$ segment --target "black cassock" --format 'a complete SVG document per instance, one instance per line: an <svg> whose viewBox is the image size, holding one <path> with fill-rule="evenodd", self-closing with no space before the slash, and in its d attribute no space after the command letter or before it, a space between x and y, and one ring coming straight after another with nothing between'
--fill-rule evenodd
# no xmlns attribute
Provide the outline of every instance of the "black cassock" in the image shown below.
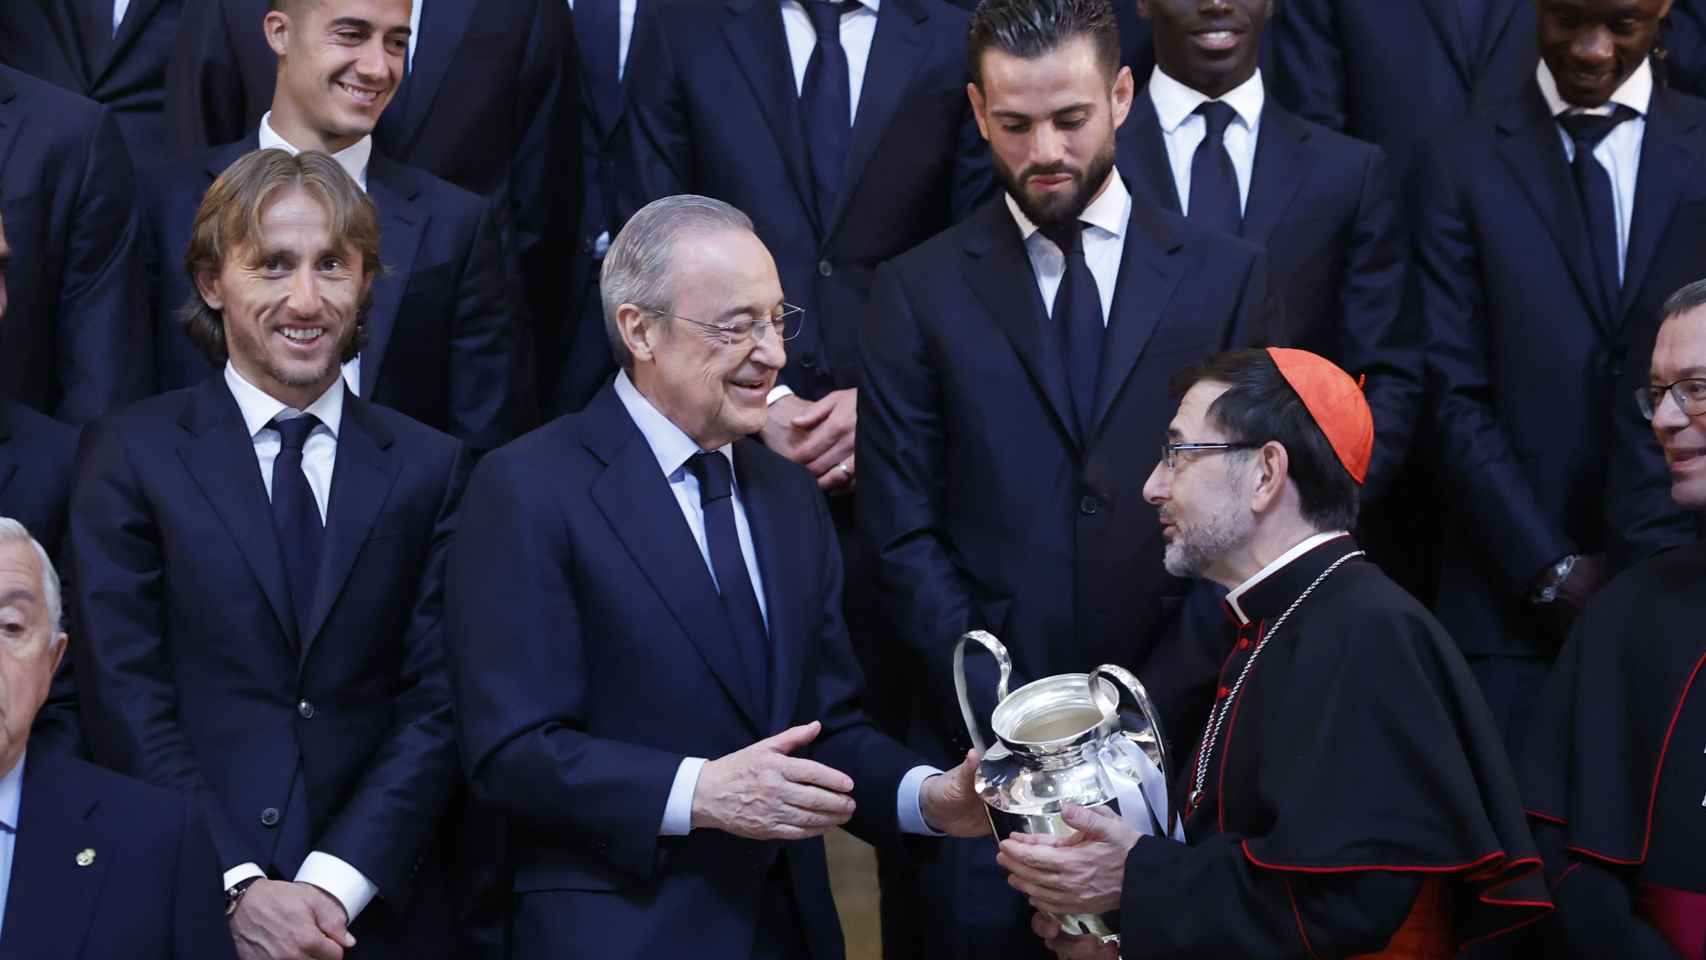
<svg viewBox="0 0 1706 960"><path fill-rule="evenodd" d="M1706 659L1706 544L1676 548L1648 559L1611 583L1580 617L1545 687L1519 761L1521 782L1558 910L1548 927L1549 956L1644 958L1706 958L1706 679L1699 676Z"/></svg>
<svg viewBox="0 0 1706 960"><path fill-rule="evenodd" d="M1349 957L1405 945L1413 956L1451 956L1457 946L1504 933L1544 916L1549 903L1511 769L1491 715L1458 650L1432 615L1368 561L1353 556L1332 572L1273 634L1240 686L1237 679L1270 626L1328 568L1358 548L1348 535L1323 542L1244 590L1227 604L1239 634L1222 671L1216 706L1230 699L1225 722L1210 752L1200 804L1185 806L1188 845L1145 837L1128 855L1121 913L1124 958ZM1195 752L1173 781L1180 803L1192 795L1198 757Z"/></svg>

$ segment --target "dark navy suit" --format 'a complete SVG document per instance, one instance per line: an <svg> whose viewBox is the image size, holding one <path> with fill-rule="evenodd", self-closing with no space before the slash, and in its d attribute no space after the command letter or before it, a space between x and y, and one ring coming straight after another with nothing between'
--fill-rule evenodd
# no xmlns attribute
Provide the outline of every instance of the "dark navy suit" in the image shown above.
<svg viewBox="0 0 1706 960"><path fill-rule="evenodd" d="M174 154L163 120L167 65L173 49L183 0L131 0L117 31L96 46L81 37L77 7L103 0L32 0L0 5L0 62L105 105L118 125L130 155L139 164L167 159Z"/></svg>
<svg viewBox="0 0 1706 960"><path fill-rule="evenodd" d="M108 111L93 102L4 66L0 66L0 217L13 260L7 274L9 305L0 338L0 391L61 420L80 424L145 395L153 382L147 323L135 306L143 301L142 249L135 207L135 179L120 134Z"/></svg>
<svg viewBox="0 0 1706 960"><path fill-rule="evenodd" d="M1116 661L1138 670L1163 709L1172 740L1185 744L1200 721L1219 658L1171 644L1188 584L1165 574L1157 514L1140 492L1156 462L1175 403L1167 388L1174 374L1211 354L1258 340L1276 323L1262 253L1247 242L1202 229L1134 198L1103 348L1094 426L1086 437L1076 428L1066 373L1020 232L1003 199L992 200L967 221L880 269L862 340L863 370L858 439L860 532L879 550L879 581L897 642L907 644L924 664L916 690L914 741L938 766L961 757L969 742L955 705L951 655L956 638L968 629L985 628L1003 640L1014 658L1014 684ZM920 893L926 905L926 957L1042 956L1023 897L1008 888L989 841L945 841L922 854ZM993 709L993 670L973 656L973 703L983 718Z"/></svg>
<svg viewBox="0 0 1706 960"><path fill-rule="evenodd" d="M1599 307L1593 260L1558 128L1534 83L1480 119L1457 127L1427 169L1418 258L1424 310L1430 324L1428 372L1435 400L1443 477L1456 520L1449 531L1437 613L1474 664L1488 657L1523 658L1535 664L1527 683L1495 683L1488 696L1503 724L1511 724L1564 637L1527 599L1542 569L1567 554L1607 552L1621 564L1689 538L1693 525L1669 500L1665 469L1656 444L1634 444L1612 451L1613 417L1633 404L1627 389L1647 366L1661 304L1674 290L1706 274L1706 185L1697 174L1706 159L1706 103L1660 88L1653 93L1641 153L1623 286L1615 313Z"/></svg>
<svg viewBox="0 0 1706 960"><path fill-rule="evenodd" d="M842 957L843 942L830 895L822 841L759 842L712 830L659 838L665 803L682 758L723 756L796 724L819 720L825 725L808 754L854 779L855 830L872 841L895 836L897 782L919 759L869 726L856 705L862 680L841 622L841 558L828 513L809 474L747 438L734 443L734 474L750 525L767 607L771 679L768 711L749 691L714 583L652 449L609 386L588 406L486 456L472 479L450 562L447 596L456 709L464 765L477 795L510 817L514 863L510 957L531 958L581 953L612 958L751 958L767 892L784 891L816 960Z"/></svg>
<svg viewBox="0 0 1706 960"><path fill-rule="evenodd" d="M218 960L236 957L218 884L219 867L198 809L182 797L77 760L42 753L33 744L25 757L18 826L0 943L2 960Z"/></svg>
<svg viewBox="0 0 1706 960"><path fill-rule="evenodd" d="M205 812L223 870L253 861L275 878L291 879L311 849L341 858L378 886L379 896L356 920L351 931L375 956L436 956L446 948L446 912L433 904L438 874L431 836L456 782L452 723L440 633L442 566L466 469L460 445L452 439L346 392L317 583L306 622L298 622L251 437L222 375L188 389L162 394L88 428L80 451L70 527L74 609L81 636L73 645L85 727L99 763L194 797Z"/></svg>
<svg viewBox="0 0 1706 960"><path fill-rule="evenodd" d="M369 163L367 188L380 217L382 275L374 279L372 307L367 318L369 340L361 355L361 395L483 449L497 446L523 429L524 392L517 382L514 299L506 283L494 212L489 202L417 169L391 161L376 150ZM153 337L161 390L178 389L206 379L210 365L182 330L179 313L194 291L182 264L194 219L207 188L234 161L257 146L253 131L247 139L208 151L194 162L145 171L143 213L153 285Z"/></svg>

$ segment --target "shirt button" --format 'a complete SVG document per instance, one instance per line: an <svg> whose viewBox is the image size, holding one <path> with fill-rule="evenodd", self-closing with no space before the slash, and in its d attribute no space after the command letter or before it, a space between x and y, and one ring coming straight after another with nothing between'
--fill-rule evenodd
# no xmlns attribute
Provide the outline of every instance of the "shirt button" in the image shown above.
<svg viewBox="0 0 1706 960"><path fill-rule="evenodd" d="M1090 516L1094 515L1099 511L1101 504L1096 496L1086 495L1081 499L1080 510L1083 515Z"/></svg>
<svg viewBox="0 0 1706 960"><path fill-rule="evenodd" d="M260 817L262 825L269 828L276 826L280 820L280 813L277 808L269 807L263 810Z"/></svg>
<svg viewBox="0 0 1706 960"><path fill-rule="evenodd" d="M818 273L823 277L830 277L833 272L833 266L828 260L820 260L817 266Z"/></svg>
<svg viewBox="0 0 1706 960"><path fill-rule="evenodd" d="M305 699L298 702L297 708L299 715L304 719L312 719L315 714L315 706L309 701Z"/></svg>

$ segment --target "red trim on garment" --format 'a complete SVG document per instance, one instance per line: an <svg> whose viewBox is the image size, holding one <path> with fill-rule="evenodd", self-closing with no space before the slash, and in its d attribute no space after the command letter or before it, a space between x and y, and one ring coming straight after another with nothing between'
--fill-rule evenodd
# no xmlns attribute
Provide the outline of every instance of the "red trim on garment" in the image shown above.
<svg viewBox="0 0 1706 960"><path fill-rule="evenodd" d="M1531 818L1559 826L1567 826L1568 821L1563 818L1531 808L1524 808L1525 814Z"/></svg>
<svg viewBox="0 0 1706 960"><path fill-rule="evenodd" d="M1319 956L1314 950L1310 942L1289 880L1284 880L1285 885L1293 914L1296 921L1301 941L1309 957L1313 960L1319 960Z"/></svg>
<svg viewBox="0 0 1706 960"><path fill-rule="evenodd" d="M1226 808L1224 800L1225 768L1230 751L1233 732L1242 701L1249 689L1249 677L1254 675L1254 665L1252 664L1244 685L1240 686L1237 697L1231 705L1225 730L1222 737L1218 768L1216 774L1217 820L1217 829L1223 833L1227 832L1225 824ZM1266 619L1258 621L1256 634L1259 643L1266 628Z"/></svg>
<svg viewBox="0 0 1706 960"><path fill-rule="evenodd" d="M1565 880L1570 875L1583 865L1579 862L1574 862L1564 869L1559 875L1556 881L1551 884L1549 889L1555 891L1560 887Z"/></svg>

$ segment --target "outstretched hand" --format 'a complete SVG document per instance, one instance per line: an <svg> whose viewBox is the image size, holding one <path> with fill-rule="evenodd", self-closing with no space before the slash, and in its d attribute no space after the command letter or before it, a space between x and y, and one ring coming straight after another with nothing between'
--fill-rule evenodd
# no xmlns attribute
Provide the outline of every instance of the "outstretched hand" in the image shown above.
<svg viewBox="0 0 1706 960"><path fill-rule="evenodd" d="M1066 806L1062 816L1076 832L1066 836L1016 833L1001 842L996 861L1010 873L1008 884L1028 897L1031 905L1042 911L1063 914L1099 914L1119 908L1126 856L1142 835L1105 807Z"/></svg>

